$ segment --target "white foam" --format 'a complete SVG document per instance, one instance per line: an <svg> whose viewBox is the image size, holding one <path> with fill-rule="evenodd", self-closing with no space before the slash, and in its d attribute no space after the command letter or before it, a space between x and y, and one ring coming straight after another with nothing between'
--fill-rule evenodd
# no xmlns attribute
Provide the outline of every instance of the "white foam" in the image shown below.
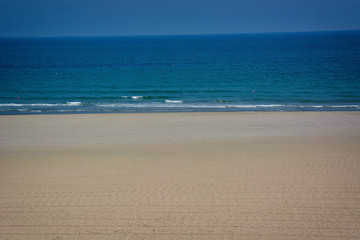
<svg viewBox="0 0 360 240"><path fill-rule="evenodd" d="M25 106L29 106L40 107L45 107L60 106L64 106L67 104L57 104L41 103L37 103L35 104L30 104L26 105L25 103Z"/></svg>
<svg viewBox="0 0 360 240"><path fill-rule="evenodd" d="M47 106L60 106L65 104L50 104L44 103L28 104L24 104L10 103L6 103L4 104L0 104L0 106L9 107L17 107L30 106L35 107L40 106L38 107Z"/></svg>
<svg viewBox="0 0 360 240"><path fill-rule="evenodd" d="M183 107L194 108L225 108L228 106L222 105L186 105Z"/></svg>
<svg viewBox="0 0 360 240"><path fill-rule="evenodd" d="M206 105L198 104L200 105L194 104L174 104L170 105L166 103L181 103L184 101L166 100L165 99L165 103L161 103L129 104L96 104L96 106L101 107L110 107L137 108L170 108L168 107L175 108L205 108L209 109L213 108L251 108L264 107L262 108L281 107L285 105L282 105L277 104L261 105Z"/></svg>
<svg viewBox="0 0 360 240"><path fill-rule="evenodd" d="M96 106L101 107L119 107L122 105L116 104L96 104Z"/></svg>
<svg viewBox="0 0 360 240"><path fill-rule="evenodd" d="M83 103L79 102L66 102L65 104L61 103L54 103L56 104L48 103L36 103L24 104L12 103L8 103L0 104L0 107L22 107L26 106L35 107L45 107L62 106L79 106Z"/></svg>
<svg viewBox="0 0 360 240"><path fill-rule="evenodd" d="M178 100L165 100L166 103L181 103L184 101Z"/></svg>
<svg viewBox="0 0 360 240"><path fill-rule="evenodd" d="M142 96L131 96L131 98L137 100L138 99L142 99L144 97Z"/></svg>
<svg viewBox="0 0 360 240"><path fill-rule="evenodd" d="M256 105L259 107L281 107L285 105L275 104L269 104L267 105Z"/></svg>
<svg viewBox="0 0 360 240"><path fill-rule="evenodd" d="M6 107L11 107L16 106L14 107L26 106L23 104L9 103L3 103L5 104L0 104L0 108L1 106Z"/></svg>
<svg viewBox="0 0 360 240"><path fill-rule="evenodd" d="M261 104L259 105L229 105L226 107L242 108L255 108L259 107L264 108L279 107L283 107L285 105L275 104L269 104L267 105Z"/></svg>
<svg viewBox="0 0 360 240"><path fill-rule="evenodd" d="M360 105L332 105L328 107L335 108L359 108L360 106Z"/></svg>
<svg viewBox="0 0 360 240"><path fill-rule="evenodd" d="M79 102L66 102L66 105L71 106L79 106L83 103Z"/></svg>

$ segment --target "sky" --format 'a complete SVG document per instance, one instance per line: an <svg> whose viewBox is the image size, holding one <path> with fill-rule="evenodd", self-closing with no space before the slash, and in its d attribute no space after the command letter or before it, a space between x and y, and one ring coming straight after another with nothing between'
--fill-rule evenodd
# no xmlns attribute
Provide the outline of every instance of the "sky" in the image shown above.
<svg viewBox="0 0 360 240"><path fill-rule="evenodd" d="M244 33L277 32L322 31L345 30L360 30L360 0L0 0L0 37L32 37L45 36L49 37L62 36L114 36L149 35L200 34Z"/></svg>

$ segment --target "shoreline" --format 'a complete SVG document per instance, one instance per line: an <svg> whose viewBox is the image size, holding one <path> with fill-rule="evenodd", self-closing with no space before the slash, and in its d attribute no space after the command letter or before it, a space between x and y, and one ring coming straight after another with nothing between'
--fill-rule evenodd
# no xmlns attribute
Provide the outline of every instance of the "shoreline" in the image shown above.
<svg viewBox="0 0 360 240"><path fill-rule="evenodd" d="M51 146L61 146L132 145L175 143L188 143L200 141L216 141L237 140L247 138L313 136L323 137L358 136L358 132L353 130L359 123L360 112L231 112L227 113L220 112L194 113L118 113L96 114L39 114L33 115L0 115L0 133L2 137L0 141L0 149L4 146L34 146L38 145Z"/></svg>
<svg viewBox="0 0 360 240"><path fill-rule="evenodd" d="M218 112L214 113L166 113L23 115L0 116L0 238L40 240L59 239L67 240L84 239L252 239L339 239L360 238L360 228L358 222L360 215L360 166L358 158L360 154L360 112L262 112L228 113Z"/></svg>
<svg viewBox="0 0 360 240"><path fill-rule="evenodd" d="M310 112L308 113L315 112L360 112L360 106L356 105L356 109L346 110L341 109L339 110L335 109L341 107L335 107L331 110L325 109L327 110L243 110L212 110L205 110L206 108L202 110L197 111L191 110L186 110L180 111L182 110L166 111L149 111L145 110L141 111L134 110L114 111L88 111L84 110L76 111L66 111L54 112L48 111L50 112L44 112L41 110L30 112L5 113L1 113L0 116L6 116L41 115L72 115L95 114L159 114L165 114L190 113L188 114L195 113L224 113L222 114L231 113L303 113ZM317 106L312 108L318 108ZM213 108L216 109L221 109L219 108ZM228 107L223 107L225 109Z"/></svg>
<svg viewBox="0 0 360 240"><path fill-rule="evenodd" d="M135 108L111 110L112 109L94 110L43 110L45 109L37 110L30 110L26 109L22 110L14 109L16 110L8 110L8 112L1 110L0 116L33 115L71 115L94 114L142 114L163 113L167 114L176 113L258 113L256 112L263 113L300 112L360 112L360 105L349 105L347 106L314 106L292 107L288 107L280 108L276 110L267 110L268 107L203 107L196 107L197 110L191 107L190 108L184 107L164 107L166 110L162 108L158 109L154 108L147 109ZM319 108L324 108L323 110L319 110Z"/></svg>

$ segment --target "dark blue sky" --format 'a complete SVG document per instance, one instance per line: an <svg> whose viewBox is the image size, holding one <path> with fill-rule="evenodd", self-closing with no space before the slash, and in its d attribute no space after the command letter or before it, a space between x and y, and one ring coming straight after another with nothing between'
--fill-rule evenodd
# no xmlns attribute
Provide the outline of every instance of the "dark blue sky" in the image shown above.
<svg viewBox="0 0 360 240"><path fill-rule="evenodd" d="M0 37L37 36L99 36L193 34L236 33L271 32L316 31L341 30L360 30L360 0L0 0Z"/></svg>

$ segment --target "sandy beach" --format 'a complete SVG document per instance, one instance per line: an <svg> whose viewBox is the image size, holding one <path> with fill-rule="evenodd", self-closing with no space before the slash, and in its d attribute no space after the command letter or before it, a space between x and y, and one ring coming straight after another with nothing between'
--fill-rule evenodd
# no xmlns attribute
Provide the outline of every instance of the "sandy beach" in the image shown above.
<svg viewBox="0 0 360 240"><path fill-rule="evenodd" d="M259 112L255 113L181 113L22 115L0 116L0 239L62 240L119 239L271 239L360 239L360 112Z"/></svg>

